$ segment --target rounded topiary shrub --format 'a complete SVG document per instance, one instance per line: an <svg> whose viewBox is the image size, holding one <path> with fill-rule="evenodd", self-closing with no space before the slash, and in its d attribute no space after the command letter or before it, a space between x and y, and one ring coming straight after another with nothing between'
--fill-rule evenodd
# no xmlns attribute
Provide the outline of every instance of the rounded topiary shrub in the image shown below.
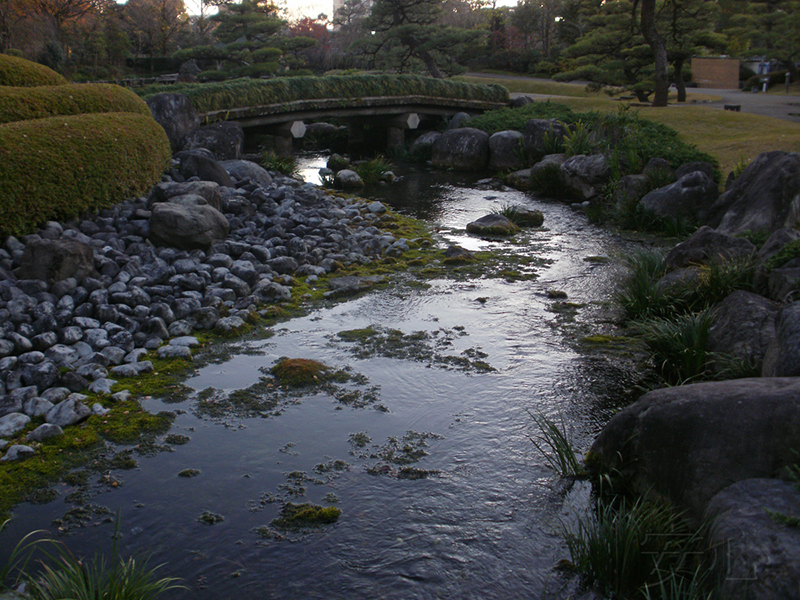
<svg viewBox="0 0 800 600"><path fill-rule="evenodd" d="M46 118L59 115L73 115L91 113L124 112L150 115L149 109L144 101L131 91L113 84L72 84L68 85L31 87L0 87L0 123Z"/></svg>
<svg viewBox="0 0 800 600"><path fill-rule="evenodd" d="M87 210L110 207L130 196L142 194L160 179L171 155L169 143L163 129L150 116L126 113L105 113L54 117L0 125L0 235L29 233L47 220L69 219Z"/></svg>
<svg viewBox="0 0 800 600"><path fill-rule="evenodd" d="M20 87L41 86L63 85L68 83L66 79L51 69L43 65L21 58L0 54L0 86L16 86Z"/></svg>

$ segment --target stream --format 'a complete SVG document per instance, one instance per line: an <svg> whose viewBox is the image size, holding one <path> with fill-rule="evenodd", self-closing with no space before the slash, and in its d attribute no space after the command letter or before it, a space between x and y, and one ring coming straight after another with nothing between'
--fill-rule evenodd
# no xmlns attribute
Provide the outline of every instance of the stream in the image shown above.
<svg viewBox="0 0 800 600"><path fill-rule="evenodd" d="M109 472L116 484L94 487L84 525L61 537L77 555L110 549L118 513L120 555L149 556L159 575L181 577L187 589L168 592L167 598L307 599L408 598L500 599L564 597L564 581L552 568L568 555L560 530L589 505L589 485L560 480L529 438L540 435L531 415L545 415L566 427L576 448L584 452L635 375L612 360L579 350L581 337L611 328L609 297L623 271L619 259L634 243L590 224L582 212L517 191L484 185L473 176L410 170L396 183L369 193L399 211L434 223L442 240L473 250L500 250L538 259L524 268L537 274L535 279L513 281L481 277L416 281L400 274L385 288L276 325L273 337L248 341L223 361L205 366L185 383L198 393L178 405L147 398L145 408L178 412L170 434L188 442L137 457L137 468ZM199 399L253 386L280 357L315 359L335 369L349 369L350 381L308 394L288 394L265 416L234 414L208 416L197 410ZM486 241L464 234L466 223L512 203L543 211L545 225L522 234L513 241ZM0 560L27 531L43 528L55 533L53 522L73 506L67 500L72 488L65 483L51 503L19 505L0 539ZM282 531L269 526L287 502L336 506L343 512L336 523L304 531ZM312 181L323 159L311 156L301 160L301 172ZM369 339L390 342L371 346L353 330L375 332ZM194 478L177 476L187 468L200 471Z"/></svg>

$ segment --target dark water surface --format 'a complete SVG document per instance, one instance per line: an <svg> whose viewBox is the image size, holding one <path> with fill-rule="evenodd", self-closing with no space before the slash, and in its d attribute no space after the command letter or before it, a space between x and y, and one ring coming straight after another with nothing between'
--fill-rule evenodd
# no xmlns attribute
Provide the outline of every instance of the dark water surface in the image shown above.
<svg viewBox="0 0 800 600"><path fill-rule="evenodd" d="M564 422L583 450L606 416L602 409L614 368L595 369L568 339L574 327L601 319L611 286L621 271L616 259L626 243L589 223L583 215L562 204L543 202L514 190L483 189L475 180L448 173L417 172L385 190L384 200L402 211L436 223L443 237L471 249L499 248L547 259L535 280L510 283L502 279L434 280L428 288L399 279L385 289L278 325L275 336L251 343L251 351L203 368L187 383L194 389L231 391L252 385L279 357L310 358L364 376L352 390L373 392L372 403L355 409L324 393L288 399L272 417L203 419L195 415L196 397L175 406L148 399L147 409L179 411L171 433L189 436L189 443L140 459L135 470L113 472L122 484L115 489L104 487L89 502L121 514L121 554L152 554L151 564L166 563L159 573L183 578L188 588L171 596L202 599L321 598L415 598L502 599L556 597L561 582L551 567L567 554L559 535L559 522L587 505L588 491L584 485L569 486L555 476L528 439L537 432L528 412L545 414ZM466 223L506 204L526 204L545 213L545 226L510 242L485 242L463 234ZM369 327L397 329L420 342L422 359L355 355L357 345L335 336L337 332ZM343 511L338 522L315 531L277 535L268 526L285 502L333 503ZM54 529L51 522L69 509L66 484L60 497L46 505L19 505L7 531L0 534L0 556L30 529ZM89 525L63 538L76 553L90 555L97 548L109 549L114 526L97 515ZM565 291L570 302L583 304L566 323L547 290ZM426 453L407 466L388 461L389 450L406 447ZM455 368L445 357L481 357L494 371ZM225 518L212 526L197 521L204 510ZM401 479L403 466L419 469L422 479ZM177 473L186 468L200 469L200 476L182 479ZM607 261L590 260L598 256L616 257Z"/></svg>

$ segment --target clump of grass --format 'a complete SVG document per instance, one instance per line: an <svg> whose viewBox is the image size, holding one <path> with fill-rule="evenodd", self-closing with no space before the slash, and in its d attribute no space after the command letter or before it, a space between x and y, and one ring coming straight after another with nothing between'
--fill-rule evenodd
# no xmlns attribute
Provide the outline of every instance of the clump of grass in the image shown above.
<svg viewBox="0 0 800 600"><path fill-rule="evenodd" d="M39 542L36 537L40 532L36 531L30 533L25 536L15 545L5 563L0 564L0 592L9 588L20 580L32 558L34 548ZM0 533L5 527L9 520L0 523Z"/></svg>
<svg viewBox="0 0 800 600"><path fill-rule="evenodd" d="M667 382L674 385L683 384L706 377L710 372L715 355L706 350L708 334L713 322L710 310L697 313L688 313L670 318L654 318L636 324L641 336L652 352L662 375Z"/></svg>
<svg viewBox="0 0 800 600"><path fill-rule="evenodd" d="M355 165L354 170L366 185L373 184L379 182L384 174L392 168L391 164L384 156L378 156L373 159L361 162Z"/></svg>
<svg viewBox="0 0 800 600"><path fill-rule="evenodd" d="M550 163L533 169L530 178L530 188L545 198L560 200L567 200L571 198L569 190L565 183L563 175L558 164Z"/></svg>
<svg viewBox="0 0 800 600"><path fill-rule="evenodd" d="M544 218L540 211L534 211L526 209L517 205L504 204L500 209L492 210L492 214L497 214L507 218L518 227L537 227L542 225Z"/></svg>
<svg viewBox="0 0 800 600"><path fill-rule="evenodd" d="M261 166L269 171L276 171L288 176L293 177L297 175L298 171L298 167L296 159L293 155L287 156L281 156L270 150L262 153L261 160Z"/></svg>
<svg viewBox="0 0 800 600"><path fill-rule="evenodd" d="M570 131L565 135L563 144L564 152L569 156L584 155L593 153L595 149L590 130L582 120L578 120L573 125Z"/></svg>
<svg viewBox="0 0 800 600"><path fill-rule="evenodd" d="M721 301L736 290L751 290L755 269L755 261L752 257L743 259L715 261L709 264L699 266L700 275L698 284L692 293L691 304L695 310L702 310L708 308Z"/></svg>
<svg viewBox="0 0 800 600"><path fill-rule="evenodd" d="M699 583L698 570L693 558L701 547L702 535L688 527L681 518L666 505L641 499L631 503L624 500L616 502L599 500L595 511L580 517L574 527L562 526L574 570L579 573L585 583L596 586L602 593L617 597L634 597L649 593L654 596L661 587L665 590L672 588L687 589L693 579L695 589Z"/></svg>
<svg viewBox="0 0 800 600"><path fill-rule="evenodd" d="M319 384L330 371L329 367L317 361L309 359L291 359L287 358L279 361L270 371L280 384L293 388Z"/></svg>
<svg viewBox="0 0 800 600"><path fill-rule="evenodd" d="M784 245L779 252L774 255L766 262L765 266L767 270L771 270L782 267L791 260L796 258L800 258L800 240L794 240Z"/></svg>
<svg viewBox="0 0 800 600"><path fill-rule="evenodd" d="M666 274L666 266L664 256L656 250L646 250L637 252L625 258L626 265L631 269L630 275L624 280L615 294L615 302L622 307L628 318L637 319L654 316L661 316L669 313L673 305L674 299L668 295L657 285L660 278Z"/></svg>
<svg viewBox="0 0 800 600"><path fill-rule="evenodd" d="M537 437L528 436L534 446L558 475L562 477L584 478L588 475L586 469L577 456L573 448L572 440L563 423L559 424L545 416L540 414L527 413L539 428L540 432Z"/></svg>

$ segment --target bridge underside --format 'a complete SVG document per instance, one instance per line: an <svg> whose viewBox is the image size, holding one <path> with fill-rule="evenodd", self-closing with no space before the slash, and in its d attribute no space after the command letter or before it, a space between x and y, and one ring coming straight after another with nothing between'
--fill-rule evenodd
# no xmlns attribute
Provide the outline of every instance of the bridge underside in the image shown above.
<svg viewBox="0 0 800 600"><path fill-rule="evenodd" d="M291 154L292 140L305 137L305 121L314 121L334 119L346 119L350 124L350 129L357 129L366 124L378 122L388 128L387 147L403 144L405 130L417 128L420 122L432 117L450 116L458 112L480 113L484 111L507 107L505 103L419 96L397 97L337 98L321 100L301 100L292 102L209 112L200 115L207 123L236 120L245 128L258 128L275 136L276 150L281 154Z"/></svg>

